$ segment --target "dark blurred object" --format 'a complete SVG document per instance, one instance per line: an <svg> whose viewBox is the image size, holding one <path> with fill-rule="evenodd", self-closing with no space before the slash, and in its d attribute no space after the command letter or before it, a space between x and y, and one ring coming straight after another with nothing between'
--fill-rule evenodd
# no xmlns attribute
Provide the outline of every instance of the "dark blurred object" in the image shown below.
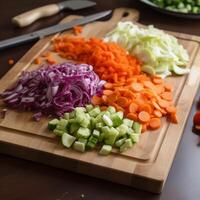
<svg viewBox="0 0 200 200"><path fill-rule="evenodd" d="M169 15L181 18L196 19L200 19L200 12L199 14L197 13L189 13L179 12L172 10L167 9L160 7L157 5L148 0L139 0L143 3L155 10L163 13Z"/></svg>

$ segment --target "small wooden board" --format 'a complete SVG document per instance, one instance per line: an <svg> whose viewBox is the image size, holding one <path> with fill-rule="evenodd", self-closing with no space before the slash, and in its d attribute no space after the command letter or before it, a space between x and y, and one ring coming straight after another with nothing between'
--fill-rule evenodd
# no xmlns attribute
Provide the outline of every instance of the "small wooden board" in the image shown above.
<svg viewBox="0 0 200 200"><path fill-rule="evenodd" d="M198 88L200 77L200 37L177 33L169 32L177 37L179 41L188 51L190 55L190 63L191 71L189 75L185 76L167 78L166 81L173 83L175 87L175 101L178 109L179 121L179 125L169 124L164 118L160 130L153 131L142 134L140 142L131 149L121 154L114 151L108 156L99 156L97 151L86 152L82 154L73 150L69 150L62 147L54 136L48 133L47 128L48 119L44 118L39 122L32 121L32 113L26 112L19 112L12 110L8 110L5 118L0 120L0 152L26 159L43 163L54 166L97 177L149 191L158 193L162 191L163 186L165 182L175 155L189 112L193 102L193 99ZM58 34L53 36L44 38L34 45L30 51L0 80L0 92L1 92L15 82L19 74L24 70L32 70L39 67L33 63L34 59L51 47L51 39L60 35ZM139 15L137 10L121 8L115 10L111 19L104 22L96 22L85 26L82 35L86 37L96 36L101 38L108 32L114 28L119 21L136 21ZM71 21L79 16L70 16L63 20L63 22ZM60 62L64 61L55 54L55 58Z"/></svg>

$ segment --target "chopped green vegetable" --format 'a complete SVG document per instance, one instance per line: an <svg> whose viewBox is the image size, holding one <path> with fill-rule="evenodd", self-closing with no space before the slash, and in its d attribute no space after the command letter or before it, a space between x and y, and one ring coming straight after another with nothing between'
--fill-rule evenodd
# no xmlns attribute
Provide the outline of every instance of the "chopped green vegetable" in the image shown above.
<svg viewBox="0 0 200 200"><path fill-rule="evenodd" d="M48 125L48 129L52 131L55 129L59 121L58 119L54 119L50 121L49 121Z"/></svg>
<svg viewBox="0 0 200 200"><path fill-rule="evenodd" d="M73 144L76 139L75 137L70 135L66 133L65 132L62 136L62 142L63 146L68 147L66 148L70 148L72 144Z"/></svg>
<svg viewBox="0 0 200 200"><path fill-rule="evenodd" d="M108 155L112 150L112 146L110 145L103 145L99 153L99 154L104 155Z"/></svg>
<svg viewBox="0 0 200 200"><path fill-rule="evenodd" d="M85 151L85 143L79 141L75 141L73 145L73 148L78 151L83 152Z"/></svg>
<svg viewBox="0 0 200 200"><path fill-rule="evenodd" d="M69 149L72 145L75 150L82 152L93 149L98 145L103 145L99 153L103 155L108 155L111 151L113 146L119 149L120 152L125 150L131 147L135 143L139 141L139 137L141 132L141 125L138 123L126 118L123 118L123 112L118 112L111 106L105 111L101 112L99 107L94 107L87 104L86 108L81 107L77 107L73 112L69 113L65 113L63 118L58 119L54 119L48 122L48 126L49 130L53 132L56 136L61 136L61 140L63 145Z"/></svg>

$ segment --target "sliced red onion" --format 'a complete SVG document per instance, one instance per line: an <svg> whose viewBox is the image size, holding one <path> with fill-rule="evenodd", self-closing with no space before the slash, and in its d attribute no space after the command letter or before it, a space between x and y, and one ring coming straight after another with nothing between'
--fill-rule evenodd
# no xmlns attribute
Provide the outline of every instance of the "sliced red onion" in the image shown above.
<svg viewBox="0 0 200 200"><path fill-rule="evenodd" d="M31 71L23 71L20 76L19 79L12 88L6 90L0 95L8 107L28 110L39 111L32 117L37 121L41 118L42 114L51 115L62 116L66 112L72 111L75 107L84 105L90 103L93 95L98 95L102 93L103 83L104 85L105 81L100 81L98 75L93 71L93 67L91 65L83 64L76 64L67 62L61 64L50 66L42 66L39 70Z"/></svg>

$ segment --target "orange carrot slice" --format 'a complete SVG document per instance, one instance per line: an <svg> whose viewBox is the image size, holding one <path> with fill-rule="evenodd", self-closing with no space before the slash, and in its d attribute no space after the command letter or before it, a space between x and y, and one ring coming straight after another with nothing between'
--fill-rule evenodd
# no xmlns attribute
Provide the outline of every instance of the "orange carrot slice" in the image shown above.
<svg viewBox="0 0 200 200"><path fill-rule="evenodd" d="M143 85L140 83L133 83L132 82L131 87L134 92L139 92L143 90Z"/></svg>
<svg viewBox="0 0 200 200"><path fill-rule="evenodd" d="M151 119L149 123L150 128L153 129L157 129L161 126L161 122L160 118L151 118Z"/></svg>
<svg viewBox="0 0 200 200"><path fill-rule="evenodd" d="M149 122L150 118L150 117L149 113L145 111L141 111L138 115L138 119L139 119L141 123L145 123Z"/></svg>
<svg viewBox="0 0 200 200"><path fill-rule="evenodd" d="M135 103L131 103L129 106L129 112L132 113L136 113L138 109L139 106Z"/></svg>
<svg viewBox="0 0 200 200"><path fill-rule="evenodd" d="M171 92L165 92L161 94L161 97L165 100L170 101L174 98L173 97Z"/></svg>

